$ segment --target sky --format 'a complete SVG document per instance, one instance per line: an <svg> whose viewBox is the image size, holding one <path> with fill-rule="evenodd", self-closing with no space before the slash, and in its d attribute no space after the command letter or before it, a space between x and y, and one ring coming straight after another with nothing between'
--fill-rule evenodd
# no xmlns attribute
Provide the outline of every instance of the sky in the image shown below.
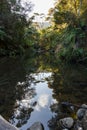
<svg viewBox="0 0 87 130"><path fill-rule="evenodd" d="M25 2L31 1L34 5L32 13L40 13L38 14L45 13L43 14L47 15L48 11L51 7L55 7L52 5L54 5L54 1L56 0L22 0L23 2L27 1Z"/></svg>
<svg viewBox="0 0 87 130"><path fill-rule="evenodd" d="M54 0L31 0L32 2L33 4L34 2L35 7L34 5L34 9L33 12L41 14L42 13L44 13L46 15L47 14L49 9L52 7L53 7Z"/></svg>

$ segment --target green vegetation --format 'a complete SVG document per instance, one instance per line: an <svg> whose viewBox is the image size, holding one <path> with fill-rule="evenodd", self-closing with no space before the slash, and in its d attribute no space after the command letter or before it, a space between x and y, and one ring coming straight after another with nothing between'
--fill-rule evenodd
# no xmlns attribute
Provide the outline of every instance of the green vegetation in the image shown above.
<svg viewBox="0 0 87 130"><path fill-rule="evenodd" d="M35 39L36 42L36 38L32 38L34 37L30 36L34 34L32 33L38 34L38 32L34 29L32 27L32 23L33 17L32 17L28 19L28 16L32 9L32 5L33 6L30 2L28 3L26 3L22 4L21 0L1 0L0 3L0 55L14 55L19 54L23 52L24 52L26 47L30 47L31 45L31 40L33 45ZM29 39L28 37L29 33L30 34Z"/></svg>
<svg viewBox="0 0 87 130"><path fill-rule="evenodd" d="M84 59L86 59L87 53L87 45L86 47L87 40L87 36L86 38L87 32L87 1L85 0L59 0L61 1L56 1L55 6L52 10L52 7L49 11L49 15L47 19L51 20L53 27L52 25L50 33L48 28L47 32L43 35L46 37L42 39L49 39L50 46L52 46L53 45L56 50L55 50L58 54L58 56L59 58L69 62L74 61L74 62L78 62Z"/></svg>
<svg viewBox="0 0 87 130"><path fill-rule="evenodd" d="M55 52L59 59L70 62L76 62L83 61L86 59L87 55L87 44L86 46L87 40L87 13L87 1L85 0L60 0L56 0L54 7L49 10L47 20L51 21L51 26L47 28L43 29L40 27L39 29L39 23L34 23L33 20L35 16L28 18L29 14L32 10L33 5L30 3L21 4L21 0L2 0L0 3L0 55L13 55L20 54L25 52L27 48L31 48L39 52L51 50ZM37 16L39 14L35 13L36 17ZM42 18L44 17L41 14Z"/></svg>

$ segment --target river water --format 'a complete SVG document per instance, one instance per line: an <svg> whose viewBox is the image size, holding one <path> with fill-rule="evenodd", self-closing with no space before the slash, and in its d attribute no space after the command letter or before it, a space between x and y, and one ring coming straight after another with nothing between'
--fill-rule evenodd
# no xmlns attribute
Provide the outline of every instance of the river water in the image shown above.
<svg viewBox="0 0 87 130"><path fill-rule="evenodd" d="M21 58L1 58L0 63L0 114L6 119L10 122L16 126L21 130L27 130L33 123L38 121L42 123L45 129L46 130L51 130L48 126L48 121L57 115L57 114L52 108L53 105L63 102L68 102L79 105L84 103L87 104L87 67L80 64L78 65L67 65L63 63L58 63L58 62L55 56L48 53L47 53L43 55L34 56L36 55L28 55L28 54Z"/></svg>

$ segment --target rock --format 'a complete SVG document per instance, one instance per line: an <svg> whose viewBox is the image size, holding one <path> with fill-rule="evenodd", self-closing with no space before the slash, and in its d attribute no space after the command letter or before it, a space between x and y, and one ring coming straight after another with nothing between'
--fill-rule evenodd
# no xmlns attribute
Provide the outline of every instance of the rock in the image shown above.
<svg viewBox="0 0 87 130"><path fill-rule="evenodd" d="M0 115L0 130L19 130L17 128L8 122Z"/></svg>
<svg viewBox="0 0 87 130"><path fill-rule="evenodd" d="M85 114L82 120L82 123L84 130L87 130L87 111L86 109Z"/></svg>
<svg viewBox="0 0 87 130"><path fill-rule="evenodd" d="M84 118L85 113L85 109L82 108L78 110L76 114L78 119L81 120L82 120L83 116Z"/></svg>
<svg viewBox="0 0 87 130"><path fill-rule="evenodd" d="M58 112L59 108L59 104L55 103L56 104L51 105L51 110L54 112Z"/></svg>
<svg viewBox="0 0 87 130"><path fill-rule="evenodd" d="M56 126L57 122L57 117L52 117L48 122L48 126L52 128L54 128Z"/></svg>
<svg viewBox="0 0 87 130"><path fill-rule="evenodd" d="M69 130L67 128L63 128L65 129L61 129L64 130Z"/></svg>
<svg viewBox="0 0 87 130"><path fill-rule="evenodd" d="M83 130L82 123L82 121L77 120L74 126L74 130Z"/></svg>
<svg viewBox="0 0 87 130"><path fill-rule="evenodd" d="M85 114L85 113L87 106L86 104L83 104L80 109L79 108L76 114L78 119L81 120L82 120Z"/></svg>
<svg viewBox="0 0 87 130"><path fill-rule="evenodd" d="M78 126L76 129L73 130L83 130L83 128Z"/></svg>
<svg viewBox="0 0 87 130"><path fill-rule="evenodd" d="M86 104L83 104L80 106L84 108L87 109L87 105Z"/></svg>
<svg viewBox="0 0 87 130"><path fill-rule="evenodd" d="M63 112L72 113L74 112L74 107L72 103L66 102L61 102L61 109Z"/></svg>
<svg viewBox="0 0 87 130"><path fill-rule="evenodd" d="M59 122L61 126L61 128L65 128L69 129L73 126L74 122L73 118L69 117L65 117L67 118L60 119Z"/></svg>
<svg viewBox="0 0 87 130"><path fill-rule="evenodd" d="M0 130L20 130L8 122L0 115ZM44 130L44 129L43 125L39 122L35 122L31 127L26 130Z"/></svg>
<svg viewBox="0 0 87 130"><path fill-rule="evenodd" d="M28 129L26 130L44 130L43 126L40 122L36 122Z"/></svg>
<svg viewBox="0 0 87 130"><path fill-rule="evenodd" d="M80 121L79 125L76 126L79 128L79 129L74 129L77 130L81 129L81 130L85 129L83 130L87 130L87 105L86 104L82 104L84 105L81 105L81 108L76 112L78 113L76 113L78 118ZM77 121L77 123L78 123L78 122Z"/></svg>

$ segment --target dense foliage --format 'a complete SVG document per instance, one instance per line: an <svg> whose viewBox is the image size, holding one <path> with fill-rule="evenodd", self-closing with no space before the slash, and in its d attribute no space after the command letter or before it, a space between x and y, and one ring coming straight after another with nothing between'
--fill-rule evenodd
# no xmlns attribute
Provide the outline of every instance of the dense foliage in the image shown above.
<svg viewBox="0 0 87 130"><path fill-rule="evenodd" d="M0 3L0 54L7 55L14 55L23 51L26 47L31 45L31 40L33 44L34 39L31 35L33 34L33 31L37 33L37 31L31 27L32 22L32 18L27 18L30 16L28 16L32 9L32 5L33 6L30 2L28 3L24 3L24 4L20 1L22 0L1 0ZM28 34L30 33L30 37L28 37ZM33 42L32 40L33 38Z"/></svg>
<svg viewBox="0 0 87 130"><path fill-rule="evenodd" d="M81 60L82 59L87 56L87 45L86 47L87 39L87 20L87 1L85 0L61 0L59 1L60 0L56 1L55 6L52 10L52 7L49 11L49 15L47 19L51 20L52 21L52 25L50 33L52 35L48 35L50 34L46 32L44 35L46 35L46 38L50 39L50 44L54 45L54 48L56 48L56 52L58 52L58 56L61 58L66 61L73 61L77 62ZM55 39L52 41L53 37Z"/></svg>
<svg viewBox="0 0 87 130"><path fill-rule="evenodd" d="M25 49L31 47L34 49L39 50L42 52L42 50L48 51L49 50L53 50L57 53L59 58L64 60L67 61L73 61L77 62L86 60L87 54L87 44L86 46L87 40L87 13L87 1L85 0L56 0L54 7L54 8L49 9L47 21L48 20L52 23L50 27L44 29L40 26L38 22L34 23L33 20L34 17L29 18L29 13L31 12L33 4L29 3L22 4L21 0L4 0L0 1L0 54L7 55L13 55L17 54L21 52L25 52ZM37 13L34 15L38 15Z"/></svg>

